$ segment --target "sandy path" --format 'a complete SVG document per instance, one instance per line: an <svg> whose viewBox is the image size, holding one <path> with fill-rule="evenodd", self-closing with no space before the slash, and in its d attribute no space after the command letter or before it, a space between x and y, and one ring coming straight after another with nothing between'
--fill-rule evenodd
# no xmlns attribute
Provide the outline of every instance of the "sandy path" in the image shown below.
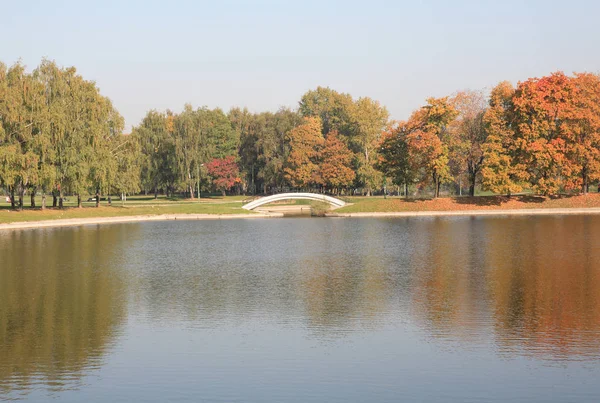
<svg viewBox="0 0 600 403"><path fill-rule="evenodd" d="M208 220L231 219L242 219L265 218L281 217L281 214L225 214L221 215L217 214L165 214L163 215L118 216L114 217L80 218L23 222L5 223L0 225L0 230L38 228L72 226L98 224L123 223L135 222L154 221L185 220Z"/></svg>
<svg viewBox="0 0 600 403"><path fill-rule="evenodd" d="M248 219L261 218L272 218L283 217L281 213L270 213L240 214L175 214L128 216L85 218L63 219L25 222L17 222L0 224L0 230L56 227L101 224L138 222L151 221L188 220ZM544 215L573 215L600 214L600 208L562 208L558 209L546 208L544 209L483 210L447 211L417 211L395 212L331 213L326 214L327 217L430 217L459 216L521 216Z"/></svg>

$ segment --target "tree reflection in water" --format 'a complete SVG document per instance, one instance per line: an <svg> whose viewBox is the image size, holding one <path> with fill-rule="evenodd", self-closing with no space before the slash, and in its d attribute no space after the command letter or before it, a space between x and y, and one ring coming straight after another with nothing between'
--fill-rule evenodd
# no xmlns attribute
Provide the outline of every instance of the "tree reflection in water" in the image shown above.
<svg viewBox="0 0 600 403"><path fill-rule="evenodd" d="M415 271L417 282L414 296L417 318L433 336L468 342L492 332L499 354L510 356L521 353L544 359L558 360L596 358L600 355L600 258L600 231L596 217L578 216L577 217L493 218L465 220L458 222L443 220L432 222L428 234L421 239L425 246L419 249L425 260Z"/></svg>
<svg viewBox="0 0 600 403"><path fill-rule="evenodd" d="M564 217L466 218L332 220L324 219L241 220L205 222L162 222L0 233L0 394L43 387L55 390L77 387L83 375L102 366L112 345L118 340L152 339L154 326L169 330L189 330L202 339L209 331L230 338L231 343L241 343L234 328L261 329L283 330L311 341L330 341L329 347L356 333L388 335L391 350L402 336L417 346L422 335L442 348L491 350L502 357L527 356L544 360L577 360L598 359L600 349L600 216ZM276 360L267 350L256 353L257 360ZM150 325L145 328L123 327L126 320Z"/></svg>
<svg viewBox="0 0 600 403"><path fill-rule="evenodd" d="M34 385L43 385L53 392L78 386L81 376L102 365L103 357L115 339L125 315L125 290L119 272L119 262L114 260L111 248L119 249L123 239L118 231L84 227L64 229L28 231L13 231L0 234L0 253L1 259L0 280L0 392L25 392Z"/></svg>

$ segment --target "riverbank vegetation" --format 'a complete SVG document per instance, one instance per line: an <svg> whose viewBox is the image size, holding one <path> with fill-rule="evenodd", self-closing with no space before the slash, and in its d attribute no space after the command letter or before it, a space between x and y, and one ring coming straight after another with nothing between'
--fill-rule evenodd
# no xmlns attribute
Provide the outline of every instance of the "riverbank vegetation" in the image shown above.
<svg viewBox="0 0 600 403"><path fill-rule="evenodd" d="M84 79L72 68L63 68L46 59L30 73L19 63L10 67L0 64L0 185L13 209L22 209L27 203L33 208L45 209L51 196L53 207L84 206L89 195L97 208L103 200L114 205L113 198L126 199L128 195L142 194L157 197L197 199L204 193L252 195L301 190L348 196L392 193L415 199L414 205L422 207L421 199L469 194L457 204L479 206L478 191L511 196L524 192L545 197L584 194L597 187L600 176L600 76L586 72L569 76L559 72L540 78L532 78L515 85L503 81L490 91L460 91L445 97L427 99L405 122L392 121L385 107L369 97L356 98L329 88L318 87L303 94L296 109L283 108L275 112L252 113L243 108L224 110L186 105L181 112L151 110L130 134L123 134L124 120L95 83ZM518 197L518 201L535 204L534 198Z"/></svg>
<svg viewBox="0 0 600 403"><path fill-rule="evenodd" d="M571 195L551 196L547 197L535 195L497 196L455 197L431 198L419 198L389 197L385 198L381 196L373 197L349 197L343 199L351 204L334 211L334 213L360 213L383 212L424 211L449 211L501 210L540 209L559 209L600 208L600 194L594 193L586 195Z"/></svg>
<svg viewBox="0 0 600 403"><path fill-rule="evenodd" d="M0 208L0 224L5 223L41 221L59 219L81 219L101 217L134 216L173 214L252 214L251 212L242 208L243 203L240 197L233 197L210 199L206 199L201 202L191 202L187 200L174 198L169 199L160 195L158 199L139 197L131 197L125 202L113 203L110 207L103 202L97 209L94 202L83 202L83 208L78 208L76 200L66 199L62 209L49 208L44 210L40 208L17 211L6 208Z"/></svg>

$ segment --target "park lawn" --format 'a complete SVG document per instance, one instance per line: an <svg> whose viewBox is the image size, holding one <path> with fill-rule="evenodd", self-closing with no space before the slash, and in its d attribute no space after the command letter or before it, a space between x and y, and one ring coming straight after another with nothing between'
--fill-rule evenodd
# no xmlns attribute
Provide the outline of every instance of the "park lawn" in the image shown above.
<svg viewBox="0 0 600 403"><path fill-rule="evenodd" d="M121 206L119 201L108 207L104 201L99 208L87 206L81 208L73 207L66 207L62 210L53 208L48 208L43 211L39 208L33 209L25 207L23 211L13 211L6 208L0 209L0 223L5 223L62 219L105 217L127 216L150 215L173 214L253 214L252 212L242 209L242 202L202 203L183 203L168 205L163 204L157 205L130 206L130 205Z"/></svg>
<svg viewBox="0 0 600 403"><path fill-rule="evenodd" d="M392 212L415 211L455 211L478 210L501 210L524 209L555 208L585 208L600 207L600 194L595 193L585 195L542 197L543 196L521 195L509 197L505 196L450 197L435 199L406 199L399 197L389 197L385 199L381 197L344 197L343 200L352 204L335 210L335 212L346 213L369 212Z"/></svg>
<svg viewBox="0 0 600 403"><path fill-rule="evenodd" d="M220 203L241 202L249 200L249 196L204 196L200 199L193 199L178 197L172 197L168 198L164 195L160 195L155 199L153 195L138 195L136 196L128 196L126 201L121 201L119 197L113 196L112 201L113 206L154 205L158 204L163 205L167 204L171 205L182 204L205 203ZM77 200L76 196L67 196L63 206L68 207L77 207ZM95 206L95 201L86 201L94 195L82 196L82 206ZM5 195L0 198L0 208L6 208L10 205L4 201ZM37 207L41 206L42 202L42 196L36 195L35 202ZM24 207L30 207L30 196L24 197ZM52 205L52 195L46 196L46 203L48 207ZM102 200L101 203L103 205L107 204L107 200ZM106 199L106 196L101 197Z"/></svg>

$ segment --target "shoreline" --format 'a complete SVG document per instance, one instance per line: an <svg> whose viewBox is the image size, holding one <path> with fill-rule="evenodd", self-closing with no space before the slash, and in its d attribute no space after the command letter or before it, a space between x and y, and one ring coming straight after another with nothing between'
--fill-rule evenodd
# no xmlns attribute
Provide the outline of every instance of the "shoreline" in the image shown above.
<svg viewBox="0 0 600 403"><path fill-rule="evenodd" d="M257 218L272 218L283 217L283 214L274 213L270 214L259 213L255 214L195 214L191 213L187 214L172 214L150 215L102 217L79 218L63 219L53 219L38 221L30 221L7 223L0 223L0 230L45 228L105 224L142 222L155 221L168 221L185 220L189 221L198 220L209 220Z"/></svg>
<svg viewBox="0 0 600 403"><path fill-rule="evenodd" d="M446 211L442 210L422 211L384 212L363 212L345 213L341 212L325 213L326 217L354 218L365 217L379 217L383 218L388 217L432 217L455 216L513 216L544 215L577 215L600 214L600 207L589 207L587 208L549 208L527 209L491 209Z"/></svg>
<svg viewBox="0 0 600 403"><path fill-rule="evenodd" d="M121 223L146 222L150 221L205 220L240 219L275 218L285 217L283 213L272 212L268 213L261 212L253 214L174 214L103 217L60 219L52 219L39 221L0 223L0 230L45 228L75 226ZM368 212L340 213L336 212L326 213L323 217L330 218L362 218L427 217L476 216L525 216L548 215L587 215L600 214L600 207L592 207L588 208L560 208L488 210L437 211L414 211L392 212Z"/></svg>

